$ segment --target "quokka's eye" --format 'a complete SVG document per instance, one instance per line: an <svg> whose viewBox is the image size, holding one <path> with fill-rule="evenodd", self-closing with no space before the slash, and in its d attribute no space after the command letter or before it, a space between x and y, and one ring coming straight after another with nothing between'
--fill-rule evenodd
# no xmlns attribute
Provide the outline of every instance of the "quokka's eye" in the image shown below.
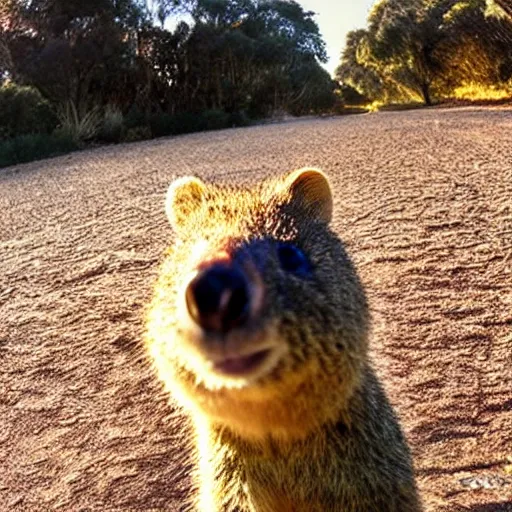
<svg viewBox="0 0 512 512"><path fill-rule="evenodd" d="M278 245L277 252L281 267L286 271L294 274L300 277L306 277L311 273L312 267L309 260L302 250L294 245L287 243L281 243Z"/></svg>

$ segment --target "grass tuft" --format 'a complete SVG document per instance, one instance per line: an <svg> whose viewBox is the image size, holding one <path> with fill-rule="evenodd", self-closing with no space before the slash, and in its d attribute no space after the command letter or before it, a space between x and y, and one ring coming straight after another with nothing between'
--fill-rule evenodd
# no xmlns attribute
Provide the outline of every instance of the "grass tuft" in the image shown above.
<svg viewBox="0 0 512 512"><path fill-rule="evenodd" d="M59 109L58 114L61 125L58 131L66 137L73 139L77 142L90 140L97 136L100 130L102 121L99 109L93 108L88 111L81 112L72 101L68 101Z"/></svg>

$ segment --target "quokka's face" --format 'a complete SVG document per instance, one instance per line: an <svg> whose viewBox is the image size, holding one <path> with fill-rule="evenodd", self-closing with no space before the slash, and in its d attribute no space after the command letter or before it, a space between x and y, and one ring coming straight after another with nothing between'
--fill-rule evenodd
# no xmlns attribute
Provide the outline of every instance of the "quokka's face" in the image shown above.
<svg viewBox="0 0 512 512"><path fill-rule="evenodd" d="M168 195L167 212L177 233L177 240L163 265L157 291L149 317L149 348L162 379L172 384L185 402L193 402L218 411L223 400L233 405L233 396L259 402L278 397L291 387L300 387L305 379L321 379L336 372L349 382L366 334L366 303L360 285L340 242L329 232L327 225L331 214L332 200L326 179L318 170L301 170L271 188L262 187L255 193L208 187L195 178L184 178L172 184Z"/></svg>

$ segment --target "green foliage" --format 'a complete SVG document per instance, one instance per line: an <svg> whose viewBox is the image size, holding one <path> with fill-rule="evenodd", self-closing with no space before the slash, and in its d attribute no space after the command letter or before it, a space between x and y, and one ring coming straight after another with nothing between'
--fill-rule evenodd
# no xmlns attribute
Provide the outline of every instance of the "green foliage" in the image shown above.
<svg viewBox="0 0 512 512"><path fill-rule="evenodd" d="M487 0L487 14L492 15L499 17L507 17L512 20L512 3L508 0Z"/></svg>
<svg viewBox="0 0 512 512"><path fill-rule="evenodd" d="M80 112L74 103L70 101L61 107L58 112L60 123L59 132L68 137L78 142L90 140L97 136L100 130L102 122L101 116L98 109L94 108Z"/></svg>
<svg viewBox="0 0 512 512"><path fill-rule="evenodd" d="M124 124L127 130L131 129L147 125L147 116L144 112L138 105L134 103L130 107L128 111L124 117Z"/></svg>
<svg viewBox="0 0 512 512"><path fill-rule="evenodd" d="M334 92L336 84L325 70L319 67L314 60L301 62L290 78L291 89L293 92L288 102L288 111L295 115L319 114L323 112L329 112L333 109L336 99Z"/></svg>
<svg viewBox="0 0 512 512"><path fill-rule="evenodd" d="M202 113L202 118L203 116L205 122L205 126L207 130L213 130L224 129L230 126L230 115L222 110L216 109L212 109L206 111Z"/></svg>
<svg viewBox="0 0 512 512"><path fill-rule="evenodd" d="M183 112L175 115L173 117L175 125L175 130L174 134L184 134L203 131L208 128L207 121L206 117L199 113L187 112Z"/></svg>
<svg viewBox="0 0 512 512"><path fill-rule="evenodd" d="M58 124L58 136L79 143L90 141L116 142L249 125L251 118L271 116L276 112L288 112L298 115L332 111L336 102L333 81L321 66L327 59L326 49L313 12L306 10L295 0L135 0L4 0L0 12L0 79L10 79L30 86L19 98L31 91L32 98L4 101L7 94L0 94L0 120L4 119L0 135L12 137L20 133L52 133ZM177 24L173 30L165 30L165 20L169 15L186 10L192 22Z"/></svg>
<svg viewBox="0 0 512 512"><path fill-rule="evenodd" d="M124 142L134 142L146 140L152 137L151 129L146 126L137 126L139 127L134 127L127 130L124 138Z"/></svg>
<svg viewBox="0 0 512 512"><path fill-rule="evenodd" d="M312 12L307 11L296 0L156 0L150 3L140 0L92 0L88 2L61 0L40 0L17 2L9 0L5 15L10 19L5 55L12 55L12 75L35 86L52 102L73 104L81 114L92 104L102 107L115 102L126 114L125 125L127 129L149 125L156 135L203 129L203 123L214 128L226 126L223 112L253 111L266 116L278 110L310 113L330 108L334 100L332 84L319 65L327 59L325 46ZM153 26L157 19L163 28L167 15L184 8L188 10L193 23L179 23L173 31ZM196 116L181 119L182 128L172 126L176 120L149 116L155 112L163 112L174 116L181 112L205 112L199 122ZM105 136L117 138L117 133Z"/></svg>
<svg viewBox="0 0 512 512"><path fill-rule="evenodd" d="M488 86L501 86L512 77L512 25L510 21L489 16L488 7L493 2L484 0L382 0L375 3L368 18L368 28L348 33L346 46L336 73L338 81L354 88L371 100L386 103L414 101L421 98L426 105L431 105L434 97L441 98L453 95L465 84L478 83ZM497 4L509 5L504 1L493 1Z"/></svg>
<svg viewBox="0 0 512 512"><path fill-rule="evenodd" d="M228 112L257 111L266 116L279 109L289 110L296 101L298 95L307 84L313 74L317 76L322 71L318 63L326 60L325 47L312 13L305 11L297 2L276 0L263 1L255 0L198 0L192 10L193 26L181 22L173 32L152 27L142 32L140 38L146 61L152 65L147 68L159 71L151 77L152 91L163 91L163 99L158 106L169 112L185 112L215 110ZM313 95L318 88L311 85L305 98ZM313 72L309 75L303 72L305 68ZM325 96L325 89L318 95Z"/></svg>
<svg viewBox="0 0 512 512"><path fill-rule="evenodd" d="M360 93L357 89L348 85L344 84L339 87L339 93L340 99L344 105L355 106L361 106L370 103L369 98Z"/></svg>
<svg viewBox="0 0 512 512"><path fill-rule="evenodd" d="M364 29L359 29L348 33L345 48L343 52L341 62L336 71L336 77L338 81L345 85L353 88L363 95L373 100L380 100L388 94L386 88L384 76L379 71L378 67L371 62L368 55L368 42L370 35L368 31Z"/></svg>
<svg viewBox="0 0 512 512"><path fill-rule="evenodd" d="M50 135L41 133L37 134L22 135L0 142L0 167L8 166L30 161L60 155L78 149L78 146L75 140L62 134L54 134Z"/></svg>
<svg viewBox="0 0 512 512"><path fill-rule="evenodd" d="M151 131L153 137L157 137L190 133L208 130L214 130L226 128L232 126L232 116L221 110L212 109L201 112L184 112L173 115L162 113L152 115L149 122Z"/></svg>
<svg viewBox="0 0 512 512"><path fill-rule="evenodd" d="M178 128L177 124L176 117L166 113L157 113L150 116L149 122L150 132L153 137L161 137L165 136L174 135L178 132Z"/></svg>
<svg viewBox="0 0 512 512"><path fill-rule="evenodd" d="M58 120L57 117L48 101L43 98L39 91L31 87L21 86L11 83L0 87L0 139L14 137L27 134L36 133L49 133L53 131L57 125Z"/></svg>
<svg viewBox="0 0 512 512"><path fill-rule="evenodd" d="M98 136L100 140L110 143L116 143L121 141L123 137L125 128L124 125L124 117L122 111L117 106L111 105L106 105L101 128Z"/></svg>
<svg viewBox="0 0 512 512"><path fill-rule="evenodd" d="M237 111L239 112L234 112L229 115L229 121L228 125L232 127L246 127L252 124L251 120L245 111Z"/></svg>

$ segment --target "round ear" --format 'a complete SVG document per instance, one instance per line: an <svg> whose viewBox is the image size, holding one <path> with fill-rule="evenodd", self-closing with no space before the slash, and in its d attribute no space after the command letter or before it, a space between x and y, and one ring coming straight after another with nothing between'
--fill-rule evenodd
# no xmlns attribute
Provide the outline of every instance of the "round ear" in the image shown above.
<svg viewBox="0 0 512 512"><path fill-rule="evenodd" d="M166 214L173 228L177 230L183 225L185 221L192 213L200 208L203 202L206 186L200 179L192 176L185 176L177 179L171 183L167 192L165 208Z"/></svg>
<svg viewBox="0 0 512 512"><path fill-rule="evenodd" d="M308 212L311 215L322 221L328 222L332 219L333 203L333 199L330 185L326 175L318 169L312 168L303 168L292 172L285 177L285 186L293 201L299 202Z"/></svg>

